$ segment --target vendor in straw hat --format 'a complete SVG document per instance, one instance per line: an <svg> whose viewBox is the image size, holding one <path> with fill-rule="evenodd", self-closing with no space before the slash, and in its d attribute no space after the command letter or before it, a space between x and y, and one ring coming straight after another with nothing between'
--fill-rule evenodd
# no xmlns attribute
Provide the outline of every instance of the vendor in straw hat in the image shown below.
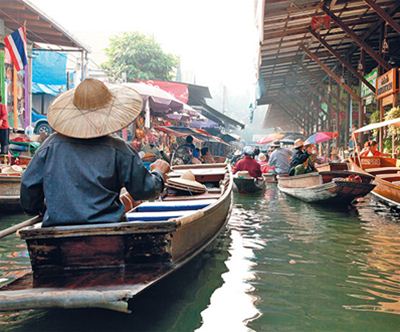
<svg viewBox="0 0 400 332"><path fill-rule="evenodd" d="M109 135L130 125L142 110L142 98L136 91L130 88L116 85L107 85L95 79L86 79L75 88L60 95L51 105L48 112L48 122L57 133L48 138L36 153L23 176L21 187L21 204L26 212L32 214L44 213L43 226L117 222L124 219L124 207L118 198L123 187L137 200L157 197L163 187L163 175L169 171L169 165L164 161L158 160L152 165L153 173L148 172L136 152L120 139Z"/></svg>

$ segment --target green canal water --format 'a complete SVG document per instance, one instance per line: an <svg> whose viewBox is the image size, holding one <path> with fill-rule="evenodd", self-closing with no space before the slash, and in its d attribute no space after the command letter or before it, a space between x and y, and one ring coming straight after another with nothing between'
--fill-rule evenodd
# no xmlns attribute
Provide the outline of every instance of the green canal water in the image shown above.
<svg viewBox="0 0 400 332"><path fill-rule="evenodd" d="M4 313L0 315L0 331L233 331L400 331L400 217L369 197L358 203L355 209L338 211L331 207L316 207L285 196L277 191L276 187L271 187L262 195L253 196L235 195L233 212L227 228L212 247L182 269L135 299L132 304L133 313L129 315L99 310L44 310ZM0 241L0 280L13 278L29 264L24 245L14 237ZM22 215L0 216L1 226L5 227L23 219Z"/></svg>

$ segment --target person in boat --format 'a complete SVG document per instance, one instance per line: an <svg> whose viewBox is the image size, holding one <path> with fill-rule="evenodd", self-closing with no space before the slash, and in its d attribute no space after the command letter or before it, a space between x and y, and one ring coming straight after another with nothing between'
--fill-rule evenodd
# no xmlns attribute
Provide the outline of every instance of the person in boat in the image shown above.
<svg viewBox="0 0 400 332"><path fill-rule="evenodd" d="M258 156L258 163L259 163L261 168L262 174L266 174L274 171L274 167L269 165L268 159L268 155L265 154L261 152Z"/></svg>
<svg viewBox="0 0 400 332"><path fill-rule="evenodd" d="M186 164L201 163L200 159L198 158L201 156L196 157L196 148L194 144L193 143L194 139L193 136L189 135L185 138L185 143L178 146L174 152L173 157L173 164L177 165L182 164Z"/></svg>
<svg viewBox="0 0 400 332"><path fill-rule="evenodd" d="M215 163L215 160L211 154L208 147L203 147L201 150L201 158L202 162L208 164Z"/></svg>
<svg viewBox="0 0 400 332"><path fill-rule="evenodd" d="M308 160L313 153L314 147L314 145L310 144L305 144L303 143L305 142L300 139L295 141L295 150L296 150L290 163L290 168L289 175L291 176L295 175L295 168L298 166L303 165L307 161L307 168L308 166Z"/></svg>
<svg viewBox="0 0 400 332"><path fill-rule="evenodd" d="M360 155L362 155L369 152L370 148L371 140L370 142L369 140L365 142L364 145L363 149L360 151Z"/></svg>
<svg viewBox="0 0 400 332"><path fill-rule="evenodd" d="M152 172L147 171L138 155L129 145L119 138L111 135L132 123L140 113L142 108L142 97L134 90L125 86L115 85L106 86L103 82L95 79L86 79L74 89L65 92L55 99L48 111L48 121L56 133L50 136L37 151L23 175L21 183L21 205L27 214L43 214L43 226L120 222L125 220L124 207L119 198L121 190L124 187L135 200L150 199L158 197L164 186L164 176L169 170L169 164L159 159L151 166Z"/></svg>
<svg viewBox="0 0 400 332"><path fill-rule="evenodd" d="M317 172L317 169L315 168L315 164L317 160L317 154L314 145L310 144L305 146L306 152L308 156L304 161L304 162L296 166L292 175L296 176L297 175L305 174L315 172Z"/></svg>
<svg viewBox="0 0 400 332"><path fill-rule="evenodd" d="M360 153L360 157L381 157L385 155L385 154L379 151L378 148L378 143L374 140L370 142L369 147L368 149Z"/></svg>
<svg viewBox="0 0 400 332"><path fill-rule="evenodd" d="M236 149L231 159L231 164L234 165L242 158L242 151L238 149Z"/></svg>
<svg viewBox="0 0 400 332"><path fill-rule="evenodd" d="M260 149L257 147L255 147L254 150L254 158L256 161L260 161L259 160Z"/></svg>
<svg viewBox="0 0 400 332"><path fill-rule="evenodd" d="M233 173L235 174L240 171L248 171L249 175L252 177L256 178L261 177L262 174L260 165L254 158L254 150L252 147L248 146L244 148L244 158L238 161L234 167L233 169Z"/></svg>
<svg viewBox="0 0 400 332"><path fill-rule="evenodd" d="M292 154L288 149L284 148L282 148L279 141L276 141L270 146L274 149L270 156L269 163L270 166L274 166L275 168L274 172L279 175L286 174L290 173L289 172L290 164L290 159L291 161Z"/></svg>

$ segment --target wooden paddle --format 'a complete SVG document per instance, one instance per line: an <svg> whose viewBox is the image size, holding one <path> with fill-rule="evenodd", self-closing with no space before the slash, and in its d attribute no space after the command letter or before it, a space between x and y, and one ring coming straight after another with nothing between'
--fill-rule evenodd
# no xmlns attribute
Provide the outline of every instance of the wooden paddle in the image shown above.
<svg viewBox="0 0 400 332"><path fill-rule="evenodd" d="M0 239L1 239L9 235L14 233L20 229L25 227L30 226L42 221L42 217L40 216L35 216L35 217L14 225L5 229L1 231L0 232Z"/></svg>

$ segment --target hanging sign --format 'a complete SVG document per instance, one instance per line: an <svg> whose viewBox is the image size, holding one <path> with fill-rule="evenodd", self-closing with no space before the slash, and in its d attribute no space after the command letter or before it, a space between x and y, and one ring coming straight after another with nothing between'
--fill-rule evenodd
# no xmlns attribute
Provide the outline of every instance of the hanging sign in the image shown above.
<svg viewBox="0 0 400 332"><path fill-rule="evenodd" d="M367 85L362 82L361 83L361 98L365 98L366 100L366 104L370 104L372 102L372 98L373 92ZM378 75L378 68L376 68L373 70L364 76L364 77L371 85L376 86L376 82Z"/></svg>
<svg viewBox="0 0 400 332"><path fill-rule="evenodd" d="M376 82L376 97L377 99L381 99L389 95L394 94L397 92L397 82L396 78L397 74L397 69L394 68L379 77L378 78Z"/></svg>

